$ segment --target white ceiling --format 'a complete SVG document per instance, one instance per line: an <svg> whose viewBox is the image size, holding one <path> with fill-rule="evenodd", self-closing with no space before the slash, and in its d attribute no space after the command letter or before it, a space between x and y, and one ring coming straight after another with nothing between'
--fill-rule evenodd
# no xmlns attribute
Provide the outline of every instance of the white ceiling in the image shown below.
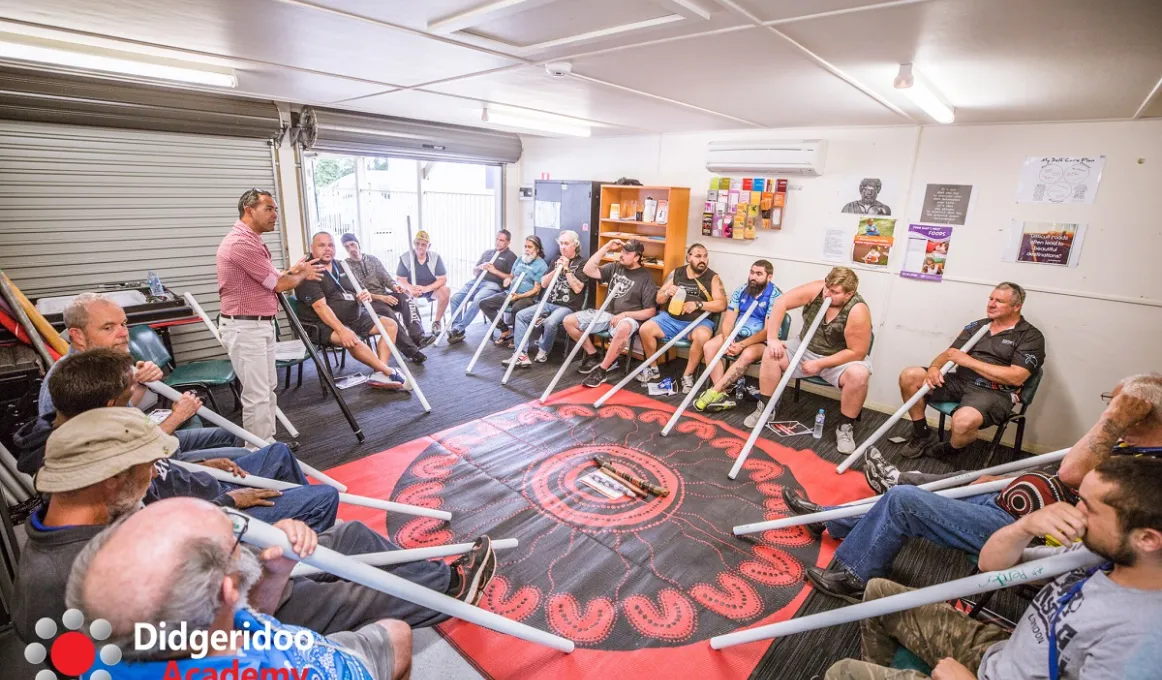
<svg viewBox="0 0 1162 680"><path fill-rule="evenodd" d="M932 123L891 87L899 63L913 62L957 109L957 124L1162 117L1162 0L609 0L143 0L0 0L0 32L24 33L231 66L238 71L239 93L284 101L481 126L481 107L489 102L593 122L595 135L774 127ZM546 61L571 61L574 75L552 79L543 68Z"/></svg>

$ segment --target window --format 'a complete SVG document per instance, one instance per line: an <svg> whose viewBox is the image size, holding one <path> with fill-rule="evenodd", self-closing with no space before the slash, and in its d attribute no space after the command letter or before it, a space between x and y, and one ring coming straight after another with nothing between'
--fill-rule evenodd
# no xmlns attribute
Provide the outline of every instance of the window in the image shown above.
<svg viewBox="0 0 1162 680"><path fill-rule="evenodd" d="M337 241L342 234L355 233L365 251L381 259L393 275L399 257L409 251L408 227L410 219L412 235L422 229L431 235L433 249L443 260L448 271L449 285L455 289L473 278L473 268L482 251L492 247L502 221L502 166L307 152L304 158L305 185L310 235L328 230Z"/></svg>

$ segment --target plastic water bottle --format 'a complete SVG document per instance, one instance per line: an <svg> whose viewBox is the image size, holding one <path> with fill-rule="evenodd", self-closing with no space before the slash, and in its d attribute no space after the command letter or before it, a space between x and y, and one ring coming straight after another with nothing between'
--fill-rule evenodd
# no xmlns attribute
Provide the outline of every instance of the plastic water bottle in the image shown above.
<svg viewBox="0 0 1162 680"><path fill-rule="evenodd" d="M163 286L159 277L152 270L147 272L147 280L151 296L157 298L164 297L165 292Z"/></svg>
<svg viewBox="0 0 1162 680"><path fill-rule="evenodd" d="M818 439L822 439L824 427L825 417L824 409L820 408L815 418L813 433L813 438Z"/></svg>

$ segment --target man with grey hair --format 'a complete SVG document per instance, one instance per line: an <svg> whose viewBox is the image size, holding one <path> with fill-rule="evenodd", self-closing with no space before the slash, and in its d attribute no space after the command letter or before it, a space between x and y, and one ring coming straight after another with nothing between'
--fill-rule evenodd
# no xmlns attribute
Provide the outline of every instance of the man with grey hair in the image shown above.
<svg viewBox="0 0 1162 680"><path fill-rule="evenodd" d="M860 199L845 204L841 212L846 213L870 215L891 215L891 210L889 206L877 200L878 196L882 189L881 179L876 178L864 178L859 185Z"/></svg>
<svg viewBox="0 0 1162 680"><path fill-rule="evenodd" d="M276 229L279 210L270 192L252 188L242 194L238 202L239 218L219 246L216 256L218 287L221 300L221 318L219 324L222 340L242 387L243 428L264 440L270 441L275 435L277 405L274 391L278 384L275 351L276 336L273 324L278 311L277 294L293 289L303 281L320 279L323 274L321 265L305 258L285 272L280 272L273 266L271 254L261 236Z"/></svg>
<svg viewBox="0 0 1162 680"><path fill-rule="evenodd" d="M202 500L172 499L157 503L108 527L89 542L73 564L66 591L66 604L111 624L110 642L121 650L123 660L111 670L120 678L186 677L189 669L216 670L224 677L229 668L240 677L291 677L284 669L328 669L333 680L393 680L410 676L411 629L400 620L381 619L351 631L336 632L325 637L303 628L282 623L273 616L295 563L276 546L256 553L238 542L231 517ZM309 557L317 549L318 537L303 523L285 519L274 525L285 533L297 557ZM168 649L136 631L152 629L164 635L163 623L174 626L181 622L197 649ZM273 645L245 644L236 632L254 633L266 628L295 642L284 651ZM269 675L282 668L283 676Z"/></svg>
<svg viewBox="0 0 1162 680"><path fill-rule="evenodd" d="M585 259L580 256L580 239L574 230L562 230L557 241L560 254L551 270L542 277L541 287L548 286L556 269L563 269L554 288L549 292L541 316L534 320L535 306L520 310L515 316L514 340L519 343L528 330L530 324L534 324L542 330L534 360L539 363L546 362L565 317L572 313L580 310L584 301L584 292L588 279L584 272ZM517 366L525 368L533 366L528 354L533 346L533 338L517 360ZM507 365L508 358L503 363Z"/></svg>

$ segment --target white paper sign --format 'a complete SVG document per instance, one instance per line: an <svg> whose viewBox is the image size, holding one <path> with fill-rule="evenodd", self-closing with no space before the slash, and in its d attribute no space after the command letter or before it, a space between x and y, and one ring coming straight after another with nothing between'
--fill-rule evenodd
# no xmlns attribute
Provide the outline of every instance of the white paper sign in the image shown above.
<svg viewBox="0 0 1162 680"><path fill-rule="evenodd" d="M548 201L536 200L535 207L534 226L540 228L560 229L560 221L561 203Z"/></svg>
<svg viewBox="0 0 1162 680"><path fill-rule="evenodd" d="M825 232L822 247L821 259L834 262L845 263L849 260L852 244L852 230L844 228L827 228Z"/></svg>
<svg viewBox="0 0 1162 680"><path fill-rule="evenodd" d="M1106 159L1104 155L1094 157L1082 156L1030 156L1025 158L1020 175L1017 202L1027 204L1092 204L1095 199Z"/></svg>

